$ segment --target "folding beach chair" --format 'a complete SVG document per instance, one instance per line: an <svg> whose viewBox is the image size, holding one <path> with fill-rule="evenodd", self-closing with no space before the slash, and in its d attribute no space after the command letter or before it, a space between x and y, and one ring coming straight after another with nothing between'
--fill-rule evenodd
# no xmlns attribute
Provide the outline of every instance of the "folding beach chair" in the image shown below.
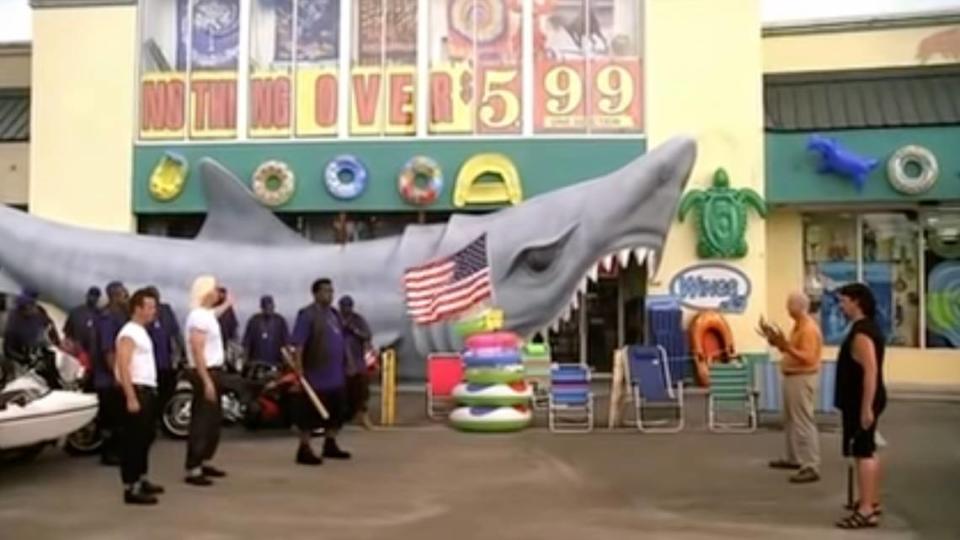
<svg viewBox="0 0 960 540"><path fill-rule="evenodd" d="M446 416L455 405L452 394L454 387L463 380L464 368L462 358L459 353L435 353L429 355L427 359L426 405L428 418L435 420Z"/></svg>
<svg viewBox="0 0 960 540"><path fill-rule="evenodd" d="M551 375L551 358L549 346L544 343L526 343L521 350L524 372L524 380L533 388L533 407L540 410L547 409L549 405L549 395Z"/></svg>
<svg viewBox="0 0 960 540"><path fill-rule="evenodd" d="M551 432L560 433L584 433L592 431L594 422L594 403L593 394L590 386L591 378L590 371L584 366L577 364L555 364L551 365L551 376L548 408L549 428Z"/></svg>
<svg viewBox="0 0 960 540"><path fill-rule="evenodd" d="M756 395L753 391L750 366L744 362L735 361L727 364L713 363L710 367L710 384L707 404L708 426L711 431L718 432L725 432L748 433L755 431L757 427L757 404ZM729 413L742 420L736 421L720 420L723 413Z"/></svg>
<svg viewBox="0 0 960 540"><path fill-rule="evenodd" d="M671 375L670 366L665 349L661 346L628 346L626 351L628 375L634 400L637 427L641 432L664 433L673 433L681 431L684 425L683 381L674 381ZM667 418L649 419L645 413L654 411L673 411Z"/></svg>

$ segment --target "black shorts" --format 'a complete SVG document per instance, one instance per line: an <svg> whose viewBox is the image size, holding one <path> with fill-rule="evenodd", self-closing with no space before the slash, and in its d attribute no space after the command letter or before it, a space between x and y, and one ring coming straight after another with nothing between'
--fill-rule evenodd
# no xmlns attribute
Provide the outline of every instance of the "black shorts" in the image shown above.
<svg viewBox="0 0 960 540"><path fill-rule="evenodd" d="M865 430L861 426L859 410L852 410L849 412L843 410L842 417L842 422L843 426L842 435L842 452L844 457L867 458L872 458L876 450L876 443L875 439L878 420L879 415L875 415L873 424L869 429Z"/></svg>
<svg viewBox="0 0 960 540"><path fill-rule="evenodd" d="M298 429L305 431L311 431L321 427L325 429L336 430L341 428L343 424L347 402L347 396L343 387L335 390L316 392L317 396L329 414L329 419L324 420L309 397L306 391L302 391L294 395L293 401L294 405L294 421Z"/></svg>

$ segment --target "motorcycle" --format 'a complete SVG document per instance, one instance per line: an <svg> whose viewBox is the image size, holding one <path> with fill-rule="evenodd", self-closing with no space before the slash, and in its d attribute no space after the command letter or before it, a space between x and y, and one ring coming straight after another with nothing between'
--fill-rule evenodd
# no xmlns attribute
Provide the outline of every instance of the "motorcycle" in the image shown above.
<svg viewBox="0 0 960 540"><path fill-rule="evenodd" d="M95 397L81 392L86 369L78 359L62 350L39 347L28 352L17 365L10 359L4 359L2 370L3 388L0 394L0 449L7 455L13 454L23 460L29 460L38 455L46 445L62 440L65 451L74 455L96 452L102 443L96 425L97 401Z"/></svg>
<svg viewBox="0 0 960 540"><path fill-rule="evenodd" d="M286 402L292 384L296 383L295 376L274 365L258 362L245 363L242 354L236 348L228 347L224 373L221 378L221 404L223 423L227 425L241 424L250 430L277 425L290 425L292 421L289 412L290 408ZM185 372L181 372L174 392L164 409L161 423L163 431L172 438L184 439L189 435L190 418L193 393L192 386Z"/></svg>

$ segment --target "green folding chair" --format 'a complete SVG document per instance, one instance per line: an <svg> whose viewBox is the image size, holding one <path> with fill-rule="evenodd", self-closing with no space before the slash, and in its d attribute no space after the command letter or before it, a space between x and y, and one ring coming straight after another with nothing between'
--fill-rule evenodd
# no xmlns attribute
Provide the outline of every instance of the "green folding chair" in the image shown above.
<svg viewBox="0 0 960 540"><path fill-rule="evenodd" d="M710 365L710 385L707 404L708 427L712 432L731 433L748 433L756 431L758 420L756 395L753 390L751 368L748 364L738 361L724 364L716 363Z"/></svg>

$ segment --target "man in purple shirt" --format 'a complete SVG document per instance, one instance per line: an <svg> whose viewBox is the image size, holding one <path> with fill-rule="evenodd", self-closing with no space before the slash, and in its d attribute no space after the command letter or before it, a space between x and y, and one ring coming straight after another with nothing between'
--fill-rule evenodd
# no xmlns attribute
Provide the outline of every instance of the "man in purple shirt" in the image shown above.
<svg viewBox="0 0 960 540"><path fill-rule="evenodd" d="M177 377L175 356L179 357L185 349L180 327L172 307L167 303L161 303L160 294L156 287L151 286L144 289L156 298L157 306L156 316L146 328L153 344L156 371L157 395L156 409L158 420L162 417L163 412L176 387Z"/></svg>
<svg viewBox="0 0 960 540"><path fill-rule="evenodd" d="M343 326L340 316L332 306L334 292L332 282L327 278L320 278L313 283L311 290L315 301L298 312L291 341L295 349L295 366L318 396L329 413L329 419L324 421L305 391L299 393L296 423L300 433L300 443L296 457L296 463L308 465L321 465L324 457L335 459L350 459L350 454L340 449L336 441L337 432L342 426L346 408L345 373L346 351ZM311 432L318 427L323 427L325 439L322 456L316 456L310 445Z"/></svg>
<svg viewBox="0 0 960 540"><path fill-rule="evenodd" d="M359 416L359 420L366 429L370 430L373 426L368 414L367 403L369 396L369 382L365 354L370 347L371 332L367 323L363 317L354 310L354 302L351 296L342 296L338 302L345 332L346 350L347 361L346 366L346 385L348 400L347 420L353 420Z"/></svg>
<svg viewBox="0 0 960 540"><path fill-rule="evenodd" d="M98 325L99 335L99 349L93 360L93 379L99 402L99 425L103 435L104 442L102 446L101 461L104 465L119 465L119 461L116 431L124 410L122 395L114 377L114 359L116 337L129 319L128 307L129 293L122 283L115 281L106 286L108 302L99 319Z"/></svg>
<svg viewBox="0 0 960 540"><path fill-rule="evenodd" d="M269 295L261 297L260 304L262 311L249 319L244 334L243 344L247 361L261 362L277 366L282 365L283 361L281 350L289 343L289 333L286 320L275 312L275 306L273 298Z"/></svg>

